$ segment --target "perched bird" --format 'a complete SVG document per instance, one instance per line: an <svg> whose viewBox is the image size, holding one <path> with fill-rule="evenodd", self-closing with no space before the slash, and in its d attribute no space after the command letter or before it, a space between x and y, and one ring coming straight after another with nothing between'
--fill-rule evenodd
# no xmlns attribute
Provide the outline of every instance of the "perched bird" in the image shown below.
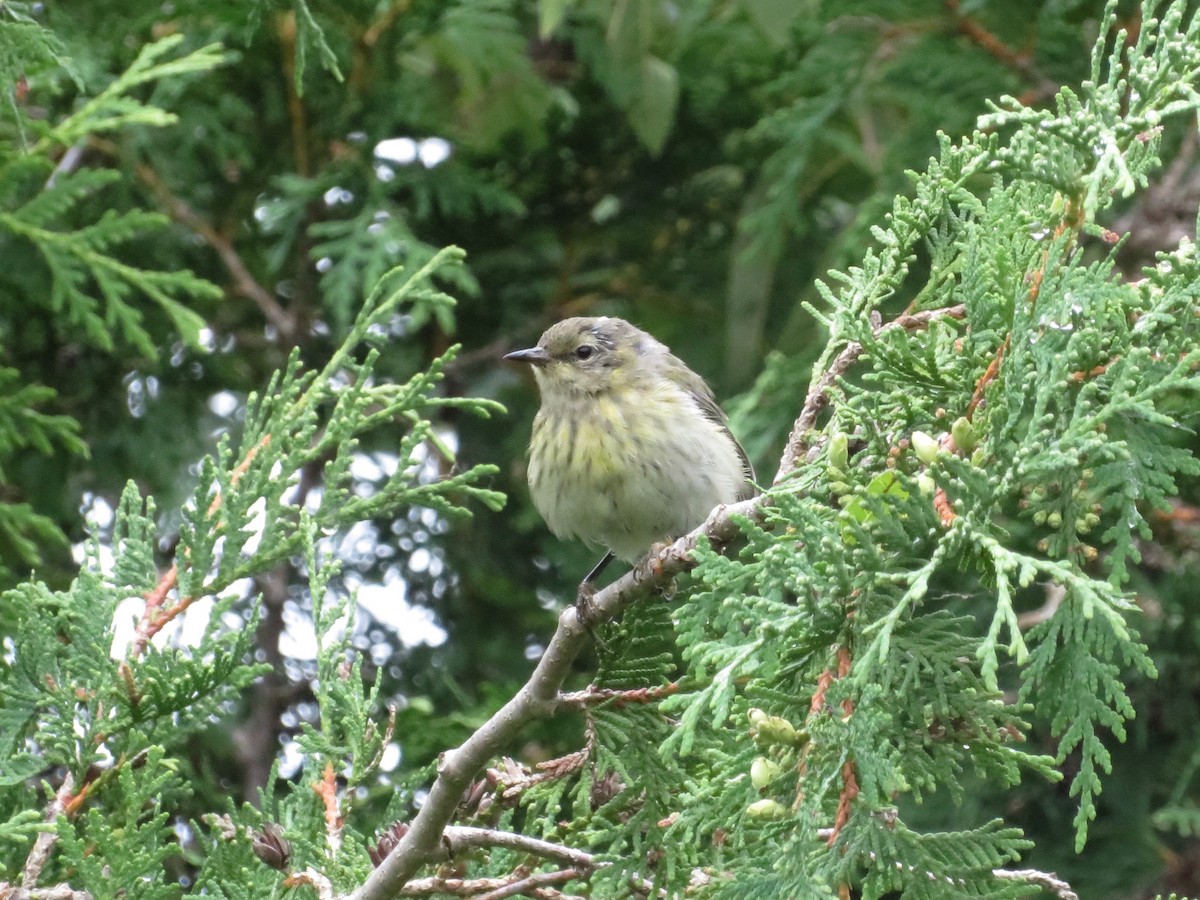
<svg viewBox="0 0 1200 900"><path fill-rule="evenodd" d="M584 582L589 584L613 557L635 563L656 542L681 535L701 524L714 507L753 496L753 469L707 384L655 338L618 317L565 319L546 330L535 347L506 354L505 359L530 363L541 395L541 405L533 424L528 475L533 503L557 537L576 537L609 551Z"/></svg>

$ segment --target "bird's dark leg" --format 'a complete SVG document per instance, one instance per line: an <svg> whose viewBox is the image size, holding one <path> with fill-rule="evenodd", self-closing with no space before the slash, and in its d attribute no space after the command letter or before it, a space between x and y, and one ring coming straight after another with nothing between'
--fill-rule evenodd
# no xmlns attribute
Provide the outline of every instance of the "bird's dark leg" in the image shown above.
<svg viewBox="0 0 1200 900"><path fill-rule="evenodd" d="M615 558L614 554L610 551L597 563L583 581L584 584L590 584L598 578Z"/></svg>
<svg viewBox="0 0 1200 900"><path fill-rule="evenodd" d="M576 602L576 607L580 620L584 622L590 630L592 626L592 599L597 591L593 583L603 572L615 557L612 552L607 552L603 558L599 561L579 585Z"/></svg>

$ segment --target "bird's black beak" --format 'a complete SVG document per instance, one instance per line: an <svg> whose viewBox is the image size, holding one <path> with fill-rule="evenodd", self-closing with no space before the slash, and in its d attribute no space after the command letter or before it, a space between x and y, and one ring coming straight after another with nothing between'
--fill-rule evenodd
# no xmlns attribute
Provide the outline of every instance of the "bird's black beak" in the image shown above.
<svg viewBox="0 0 1200 900"><path fill-rule="evenodd" d="M539 366L544 365L550 361L550 356L544 348L540 347L535 347L527 349L519 350L506 354L503 359L508 360L524 362Z"/></svg>

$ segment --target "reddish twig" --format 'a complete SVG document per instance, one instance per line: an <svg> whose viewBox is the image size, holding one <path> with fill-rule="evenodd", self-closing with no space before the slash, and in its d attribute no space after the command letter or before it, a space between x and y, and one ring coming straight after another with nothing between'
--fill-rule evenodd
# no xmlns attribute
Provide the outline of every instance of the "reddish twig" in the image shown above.
<svg viewBox="0 0 1200 900"><path fill-rule="evenodd" d="M1010 345L1011 335L1010 333L1001 344L989 365L978 381L967 408L964 414L966 418L971 419L982 401L985 390L998 375L1004 356ZM1065 234L1078 231L1083 225L1083 210L1080 205L1067 200L1064 205L1064 210L1053 230L1053 238L1056 240ZM1042 253L1040 262L1037 268L1028 274L1027 279L1030 285L1027 295L1027 301L1031 308L1035 306L1051 259L1049 246Z"/></svg>
<svg viewBox="0 0 1200 900"><path fill-rule="evenodd" d="M173 564L161 577L157 585L144 596L147 601L128 652L126 661L122 661L122 675L128 686L136 687L132 681L132 674L127 671L127 660L135 659L143 653L148 642L169 623L189 608L199 597L182 597L170 607L163 609L166 598L178 583L178 566ZM235 485L248 470L257 454L270 443L271 437L268 433L249 450L231 474L231 483ZM210 518L220 509L222 498L218 493L210 503L207 514Z"/></svg>
<svg viewBox="0 0 1200 900"><path fill-rule="evenodd" d="M1050 97L1058 92L1059 84L1041 73L1033 63L1031 50L1014 50L975 19L962 12L960 0L944 0L945 7L950 14L959 33L1000 62L1034 84L1035 93L1024 102L1031 103L1043 96Z"/></svg>
<svg viewBox="0 0 1200 900"><path fill-rule="evenodd" d="M849 820L852 801L857 798L859 791L857 783L855 766L852 761L848 760L843 763L842 772L843 787L840 794L832 832L827 840L827 846L833 846L839 833Z"/></svg>
<svg viewBox="0 0 1200 900"><path fill-rule="evenodd" d="M341 848L341 831L344 824L340 809L337 793L336 777L333 763L329 760L324 769L321 781L312 785L312 789L322 800L324 806L327 840L330 849L335 853Z"/></svg>
<svg viewBox="0 0 1200 900"><path fill-rule="evenodd" d="M1001 345L985 371L977 382L970 401L964 414L966 418L971 419L982 401L985 390L997 376L999 372L1003 357L1009 344L1007 336L1005 340Z"/></svg>
<svg viewBox="0 0 1200 900"><path fill-rule="evenodd" d="M333 900L334 894L332 884L327 876L310 867L301 872L290 875L282 881L283 887L290 888L305 885L312 887L316 893L318 900Z"/></svg>
<svg viewBox="0 0 1200 900"><path fill-rule="evenodd" d="M539 784L564 778L582 769L592 756L592 749L590 745L582 749L554 759L537 763L533 772L508 760L504 771L490 767L487 772L487 781L495 786L497 798L506 801L512 801L529 789Z"/></svg>
<svg viewBox="0 0 1200 900"><path fill-rule="evenodd" d="M1170 510L1156 510L1153 515L1156 520L1167 522L1173 522L1186 525L1200 524L1200 508L1187 504L1180 500L1177 499L1170 501Z"/></svg>
<svg viewBox="0 0 1200 900"><path fill-rule="evenodd" d="M1077 371L1070 374L1069 380L1077 384L1089 379L1097 377L1104 374L1112 363L1116 362L1120 357L1118 356L1106 363L1098 365L1086 371Z"/></svg>
<svg viewBox="0 0 1200 900"><path fill-rule="evenodd" d="M810 703L810 716L819 712L824 707L826 694L834 679L833 672L827 667L817 679L817 686Z"/></svg>
<svg viewBox="0 0 1200 900"><path fill-rule="evenodd" d="M842 772L843 787L840 794L832 831L827 840L828 846L832 846L841 830L849 820L852 802L859 794L855 764L850 758L843 763ZM849 647L842 645L837 650L837 678L842 679L849 675L852 665L852 659ZM849 696L842 700L843 721L848 720L854 710L854 702Z"/></svg>
<svg viewBox="0 0 1200 900"><path fill-rule="evenodd" d="M933 506L938 515L942 525L947 528L951 526L958 517L953 505L946 492L943 487L938 486L934 492L933 499Z"/></svg>
<svg viewBox="0 0 1200 900"><path fill-rule="evenodd" d="M580 708L588 708L610 700L617 708L630 704L642 704L651 703L676 693L680 690L678 683L673 682L665 685L627 690L602 689L593 687L582 691L559 694L559 703L564 706L570 706Z"/></svg>

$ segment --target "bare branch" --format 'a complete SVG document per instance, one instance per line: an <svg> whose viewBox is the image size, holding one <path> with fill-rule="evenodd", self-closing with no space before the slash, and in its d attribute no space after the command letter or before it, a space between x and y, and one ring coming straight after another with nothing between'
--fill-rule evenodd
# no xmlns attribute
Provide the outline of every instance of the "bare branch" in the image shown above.
<svg viewBox="0 0 1200 900"><path fill-rule="evenodd" d="M1057 94L1059 87L1058 82L1050 78L1038 69L1033 60L1034 55L1032 47L1021 50L1013 50L975 19L963 11L961 0L944 0L944 5L960 33L1000 62L1025 78L1033 88L1032 95L1028 99L1029 103Z"/></svg>
<svg viewBox="0 0 1200 900"><path fill-rule="evenodd" d="M86 140L82 140L67 149L47 181L45 186L47 190L53 187L60 177L72 173L80 164L87 146Z"/></svg>
<svg viewBox="0 0 1200 900"><path fill-rule="evenodd" d="M511 876L504 878L495 877L470 879L437 876L413 880L401 890L400 896L443 896L448 895L469 897L479 900L483 897L509 896L513 894L498 895L494 892L518 885L520 892L539 900L584 900L563 893L544 883L546 876L558 875L560 873L545 873L541 880L534 880L538 877L520 877L515 882ZM559 882L552 878L553 883Z"/></svg>

